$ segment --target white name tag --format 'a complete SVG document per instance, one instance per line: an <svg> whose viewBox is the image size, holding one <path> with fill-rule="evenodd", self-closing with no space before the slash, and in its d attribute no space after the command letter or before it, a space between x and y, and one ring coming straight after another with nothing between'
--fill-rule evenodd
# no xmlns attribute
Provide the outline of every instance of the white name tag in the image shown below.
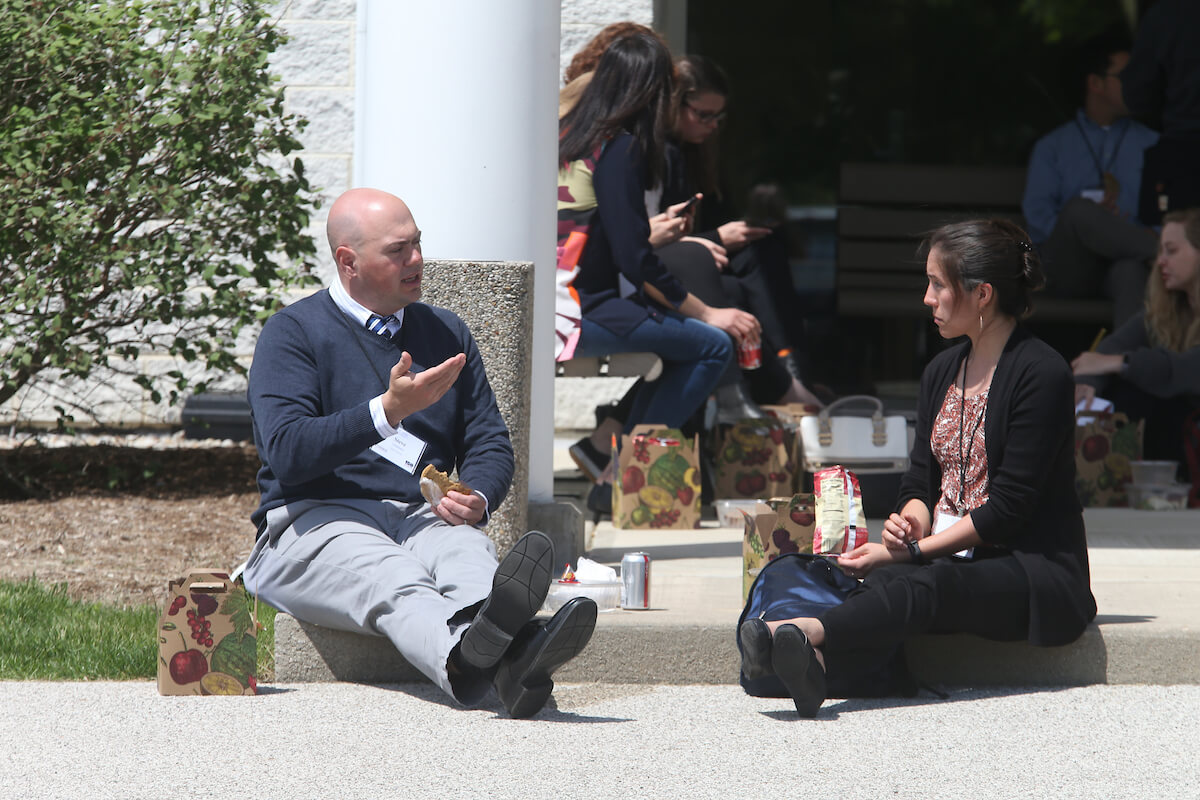
<svg viewBox="0 0 1200 800"><path fill-rule="evenodd" d="M937 534L947 529L962 518L961 516L944 513L939 510L935 512L935 516L932 533ZM970 558L973 554L973 548L967 548L953 554L954 556L964 558Z"/></svg>
<svg viewBox="0 0 1200 800"><path fill-rule="evenodd" d="M427 445L425 441L408 432L401 427L396 434L374 445L369 449L400 467L411 474L415 474L415 469L420 460Z"/></svg>
<svg viewBox="0 0 1200 800"><path fill-rule="evenodd" d="M1094 189L1085 189L1080 191L1080 197L1089 200L1098 204L1102 202L1106 193L1103 188L1096 188Z"/></svg>

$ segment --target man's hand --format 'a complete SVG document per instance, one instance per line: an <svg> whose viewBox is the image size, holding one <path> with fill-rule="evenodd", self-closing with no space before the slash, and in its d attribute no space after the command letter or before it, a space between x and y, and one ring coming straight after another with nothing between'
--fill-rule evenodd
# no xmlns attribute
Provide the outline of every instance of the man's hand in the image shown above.
<svg viewBox="0 0 1200 800"><path fill-rule="evenodd" d="M1092 351L1085 351L1078 356L1071 363L1074 376L1091 376L1118 373L1124 362L1124 356L1120 354L1104 354Z"/></svg>
<svg viewBox="0 0 1200 800"><path fill-rule="evenodd" d="M459 353L436 366L415 375L410 372L412 361L410 354L405 351L390 372L389 387L382 397L382 405L389 424L395 427L403 419L430 406L442 398L455 382L465 365L466 355Z"/></svg>
<svg viewBox="0 0 1200 800"><path fill-rule="evenodd" d="M675 242L685 235L690 228L691 216L673 216L668 211L654 216L649 219L650 227L650 233L649 240L651 247L656 249L665 245Z"/></svg>
<svg viewBox="0 0 1200 800"><path fill-rule="evenodd" d="M770 228L754 227L742 220L735 220L722 225L717 229L722 243L729 251L734 252L757 240L769 235L772 231Z"/></svg>
<svg viewBox="0 0 1200 800"><path fill-rule="evenodd" d="M681 240L700 244L707 248L712 256L715 264L718 270L722 270L728 265L728 256L725 248L709 239L701 237L686 236Z"/></svg>
<svg viewBox="0 0 1200 800"><path fill-rule="evenodd" d="M443 497L437 506L432 507L433 512L444 521L452 525L476 525L483 517L486 511L486 504L482 496L473 493L465 494L452 490Z"/></svg>
<svg viewBox="0 0 1200 800"><path fill-rule="evenodd" d="M758 321L753 315L736 308L718 308L707 306L700 317L702 321L721 329L730 335L739 343L745 340L755 342L760 339L761 327Z"/></svg>

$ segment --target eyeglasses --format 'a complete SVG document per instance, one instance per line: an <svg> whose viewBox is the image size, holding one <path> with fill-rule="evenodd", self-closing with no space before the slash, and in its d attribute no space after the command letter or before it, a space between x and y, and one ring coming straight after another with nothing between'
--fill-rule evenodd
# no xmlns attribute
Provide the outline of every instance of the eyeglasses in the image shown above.
<svg viewBox="0 0 1200 800"><path fill-rule="evenodd" d="M685 102L685 106L696 116L699 121L704 124L719 124L727 117L727 112L723 111L717 112L701 110L689 103Z"/></svg>

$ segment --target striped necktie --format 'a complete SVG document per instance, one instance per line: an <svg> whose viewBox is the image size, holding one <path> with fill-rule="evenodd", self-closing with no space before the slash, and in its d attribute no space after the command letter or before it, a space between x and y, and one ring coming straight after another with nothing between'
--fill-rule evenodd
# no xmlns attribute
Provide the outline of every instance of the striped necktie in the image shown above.
<svg viewBox="0 0 1200 800"><path fill-rule="evenodd" d="M393 337L388 328L388 324L398 321L394 315L390 314L385 316L371 315L366 322L365 326L368 330L389 340Z"/></svg>

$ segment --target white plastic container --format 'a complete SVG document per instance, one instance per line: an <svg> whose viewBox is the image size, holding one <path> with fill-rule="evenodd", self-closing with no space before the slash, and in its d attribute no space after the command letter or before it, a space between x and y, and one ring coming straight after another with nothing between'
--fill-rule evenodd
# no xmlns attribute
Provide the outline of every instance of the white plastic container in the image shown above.
<svg viewBox="0 0 1200 800"><path fill-rule="evenodd" d="M753 515L755 506L759 501L752 499L718 499L714 503L716 514L721 527L744 529L744 518L740 512L744 511L749 514Z"/></svg>
<svg viewBox="0 0 1200 800"><path fill-rule="evenodd" d="M1178 461L1152 460L1144 460L1142 461L1131 461L1132 483L1141 486L1156 486L1171 487L1175 486Z"/></svg>
<svg viewBox="0 0 1200 800"><path fill-rule="evenodd" d="M1188 494L1190 488L1189 484L1175 483L1168 485L1140 485L1132 482L1127 488L1131 508L1146 510L1180 510L1186 508Z"/></svg>
<svg viewBox="0 0 1200 800"><path fill-rule="evenodd" d="M556 580L551 582L543 608L545 612L554 613L574 597L588 597L596 601L599 612L609 611L619 607L622 586L620 581L600 583L570 582Z"/></svg>

